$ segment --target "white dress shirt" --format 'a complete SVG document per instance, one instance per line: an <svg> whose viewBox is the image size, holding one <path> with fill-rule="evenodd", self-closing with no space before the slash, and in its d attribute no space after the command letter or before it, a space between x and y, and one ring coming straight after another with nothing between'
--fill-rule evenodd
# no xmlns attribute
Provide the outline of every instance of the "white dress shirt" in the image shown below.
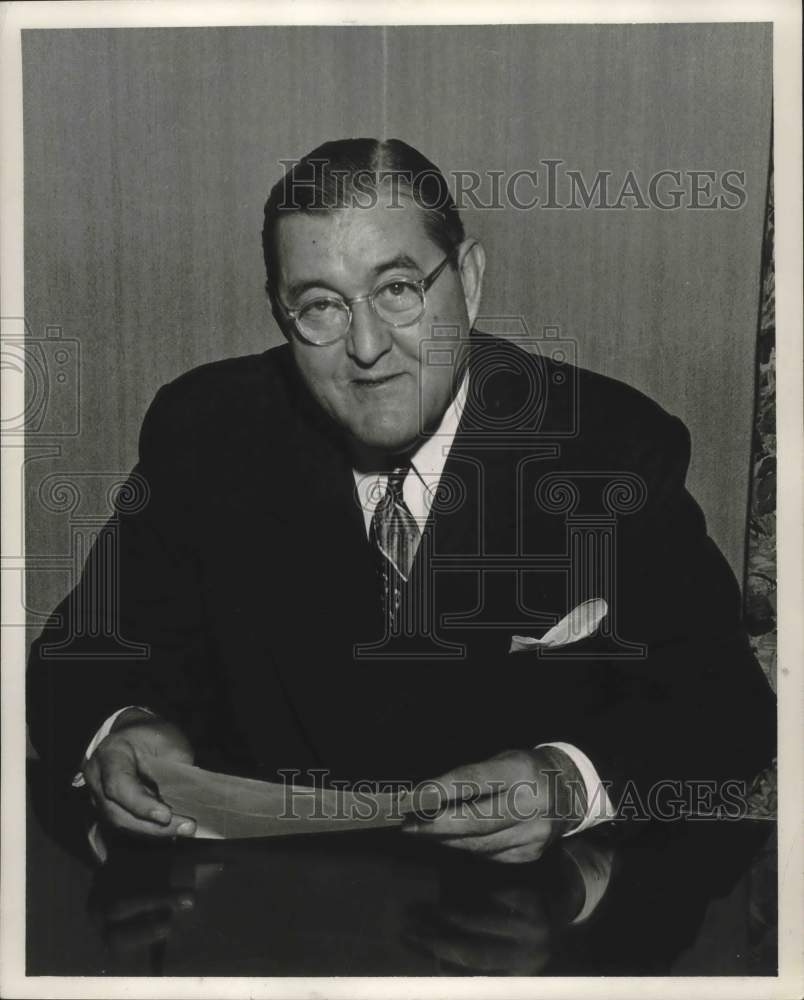
<svg viewBox="0 0 804 1000"><path fill-rule="evenodd" d="M419 527L423 531L453 442L462 416L468 392L468 374L445 412L436 432L426 439L410 459L411 467L403 483L403 499ZM580 824L566 834L568 836L614 818L615 812L592 762L580 749L571 744L557 742L540 744L536 748L553 747L562 751L572 760L583 780L587 796L588 811ZM362 508L366 531L368 535L374 510L386 492L387 474L369 473L353 470L358 498ZM122 708L106 719L87 747L85 759L89 759L101 741L108 735L115 720L126 709ZM80 771L73 780L73 785L80 788L85 782Z"/></svg>

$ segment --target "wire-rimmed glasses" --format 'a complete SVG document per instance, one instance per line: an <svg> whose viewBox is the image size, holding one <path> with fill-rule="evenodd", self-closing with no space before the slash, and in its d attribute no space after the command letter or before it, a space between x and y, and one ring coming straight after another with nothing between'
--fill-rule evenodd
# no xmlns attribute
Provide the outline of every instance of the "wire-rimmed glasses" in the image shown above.
<svg viewBox="0 0 804 1000"><path fill-rule="evenodd" d="M377 316L386 323L396 328L412 326L419 320L425 311L426 293L440 275L456 251L456 247L427 275L422 279L396 278L382 282L367 295L346 300L338 296L319 296L305 303L297 309L290 309L279 303L286 315L292 320L299 335L304 341L317 346L329 345L346 337L351 326L353 314L351 307L356 303L366 301Z"/></svg>

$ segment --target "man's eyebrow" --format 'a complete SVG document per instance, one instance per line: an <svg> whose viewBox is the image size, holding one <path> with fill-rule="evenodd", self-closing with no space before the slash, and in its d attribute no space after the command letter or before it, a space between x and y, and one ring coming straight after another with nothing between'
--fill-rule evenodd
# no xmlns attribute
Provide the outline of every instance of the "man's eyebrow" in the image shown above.
<svg viewBox="0 0 804 1000"><path fill-rule="evenodd" d="M389 260L378 264L372 270L374 275L377 276L389 270L397 269L414 270L421 270L419 264L407 254L402 253Z"/></svg>
<svg viewBox="0 0 804 1000"><path fill-rule="evenodd" d="M330 287L326 282L321 279L314 279L310 280L299 280L288 285L287 292L287 296L291 301L297 298L309 289L326 289L330 291L335 295L341 295L338 291Z"/></svg>
<svg viewBox="0 0 804 1000"><path fill-rule="evenodd" d="M419 265L411 256L401 253L386 261L380 262L371 269L372 276L376 277L390 270L398 269L422 271ZM324 279L310 279L293 282L287 288L288 299L292 300L297 298L310 289L326 289L340 296L341 292L333 288Z"/></svg>

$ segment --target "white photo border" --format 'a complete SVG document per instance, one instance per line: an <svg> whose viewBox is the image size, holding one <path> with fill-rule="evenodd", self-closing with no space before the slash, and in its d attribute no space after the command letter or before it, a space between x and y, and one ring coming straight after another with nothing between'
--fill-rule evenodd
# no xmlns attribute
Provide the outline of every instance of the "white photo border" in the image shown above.
<svg viewBox="0 0 804 1000"><path fill-rule="evenodd" d="M0 195L0 317L24 316L21 29L29 28L150 27L224 25L487 24L492 23L623 23L768 22L773 24L777 346L779 671L779 977L752 977L575 979L571 978L454 979L402 978L122 978L25 976L25 807L24 628L0 628L2 659L2 849L0 889L0 995L8 997L350 997L532 997L537 984L539 997L660 997L765 998L799 997L804 993L802 905L804 881L804 813L801 808L804 767L802 662L804 658L803 520L804 438L802 391L802 164L801 13L797 0L675 0L632 0L628 2L498 0L493 7L475 0L405 0L393 3L369 3L364 0L268 0L264 2L111 2L7 2L0 7L2 117ZM2 549L5 568L24 558L24 522L19 490L2 493ZM1 622L9 624L23 606L23 572L3 573ZM2 370L2 414L23 412L24 387L19 372ZM19 443L3 440L2 472L13 475Z"/></svg>

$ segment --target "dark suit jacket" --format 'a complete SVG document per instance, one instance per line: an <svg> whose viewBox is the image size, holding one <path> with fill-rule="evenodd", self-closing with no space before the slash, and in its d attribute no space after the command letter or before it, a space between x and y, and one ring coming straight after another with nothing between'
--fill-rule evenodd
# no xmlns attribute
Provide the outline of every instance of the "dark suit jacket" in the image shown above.
<svg viewBox="0 0 804 1000"><path fill-rule="evenodd" d="M495 338L473 335L470 394L417 559L414 575L426 596L424 639L386 644L367 657L354 650L382 637L375 564L355 494L352 468L336 433L300 384L287 346L194 369L160 390L143 423L134 486L88 561L81 584L64 600L33 649L27 674L30 735L41 756L66 775L81 759L86 742L107 715L126 704L144 704L185 727L203 764L268 777L280 768L325 767L335 779L421 779L506 749L558 739L582 748L619 795L630 779L643 790L659 778L747 779L775 754L774 699L742 632L739 588L684 486L690 446L685 426L643 395L619 382L530 354ZM508 654L511 633L538 635L585 597L605 597L611 608L603 634L564 650L558 658ZM98 607L117 627L104 629ZM133 653L130 644L145 644L147 655ZM144 505L134 494L148 486Z"/></svg>

